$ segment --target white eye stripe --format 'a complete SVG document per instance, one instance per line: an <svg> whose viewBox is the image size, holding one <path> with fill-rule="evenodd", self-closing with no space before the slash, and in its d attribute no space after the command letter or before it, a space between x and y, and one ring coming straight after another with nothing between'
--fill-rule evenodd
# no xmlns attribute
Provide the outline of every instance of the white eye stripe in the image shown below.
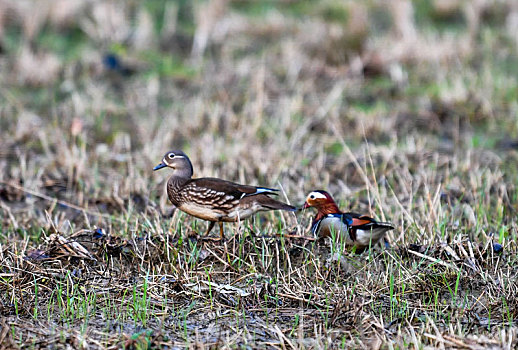
<svg viewBox="0 0 518 350"><path fill-rule="evenodd" d="M163 159L164 161L167 158L171 160L174 159L181 158L185 158L184 156L176 154L170 153L166 155Z"/></svg>

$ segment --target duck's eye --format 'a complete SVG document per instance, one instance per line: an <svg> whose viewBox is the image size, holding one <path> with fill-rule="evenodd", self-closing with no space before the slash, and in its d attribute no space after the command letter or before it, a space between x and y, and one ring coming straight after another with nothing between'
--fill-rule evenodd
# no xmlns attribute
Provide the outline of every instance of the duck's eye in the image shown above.
<svg viewBox="0 0 518 350"><path fill-rule="evenodd" d="M175 154L173 153L169 153L168 156L169 159L173 159L175 156Z"/></svg>
<svg viewBox="0 0 518 350"><path fill-rule="evenodd" d="M309 198L311 199L315 199L315 197L312 193L312 196L311 194Z"/></svg>

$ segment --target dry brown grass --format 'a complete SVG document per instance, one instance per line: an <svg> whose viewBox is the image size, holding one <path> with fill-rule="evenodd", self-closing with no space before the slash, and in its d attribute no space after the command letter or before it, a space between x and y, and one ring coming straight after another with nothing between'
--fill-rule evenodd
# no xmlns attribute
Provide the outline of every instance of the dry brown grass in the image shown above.
<svg viewBox="0 0 518 350"><path fill-rule="evenodd" d="M47 1L39 13L33 2L0 2L1 66L0 89L0 348L47 348L238 348L513 348L517 346L517 152L517 45L512 34L515 12L511 1L459 3L446 11L440 3L397 1L388 6L381 2L253 3L214 1L192 5L185 3L75 2L66 7L63 2ZM246 183L282 188L282 199L300 206L309 190L324 188L334 195L342 208L363 212L398 226L387 237L387 245L358 256L335 244L290 236L308 234L312 213L267 213L239 225L226 224L227 241L220 245L200 238L207 225L172 209L163 191L167 173L153 173L151 169L169 149L183 149L193 161L196 176L215 176ZM107 51L121 56L123 68L111 69L102 63Z"/></svg>

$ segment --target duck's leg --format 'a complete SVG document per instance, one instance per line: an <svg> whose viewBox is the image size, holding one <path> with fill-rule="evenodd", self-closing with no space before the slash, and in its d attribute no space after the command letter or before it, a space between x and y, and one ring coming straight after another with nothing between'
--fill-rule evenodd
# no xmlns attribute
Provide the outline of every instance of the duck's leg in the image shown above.
<svg viewBox="0 0 518 350"><path fill-rule="evenodd" d="M250 219L248 224L249 234L252 236L256 236L256 234L254 230L253 226L251 222L251 221Z"/></svg>
<svg viewBox="0 0 518 350"><path fill-rule="evenodd" d="M224 240L223 224L223 222L219 221L221 222L217 222L219 223L220 231L220 239L223 240Z"/></svg>
<svg viewBox="0 0 518 350"><path fill-rule="evenodd" d="M205 236L208 236L210 232L213 228L215 224L215 221L210 221L210 223L207 230L205 234Z"/></svg>

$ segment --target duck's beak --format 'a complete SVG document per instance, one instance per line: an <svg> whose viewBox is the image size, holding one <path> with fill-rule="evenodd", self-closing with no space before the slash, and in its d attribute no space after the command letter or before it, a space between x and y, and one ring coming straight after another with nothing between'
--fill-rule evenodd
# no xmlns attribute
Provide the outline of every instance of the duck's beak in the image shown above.
<svg viewBox="0 0 518 350"><path fill-rule="evenodd" d="M161 163L154 167L153 170L155 171L161 169L165 167L167 167L167 165L162 162Z"/></svg>
<svg viewBox="0 0 518 350"><path fill-rule="evenodd" d="M301 209L303 210L309 208L310 208L310 206L307 201L306 201L302 207Z"/></svg>

